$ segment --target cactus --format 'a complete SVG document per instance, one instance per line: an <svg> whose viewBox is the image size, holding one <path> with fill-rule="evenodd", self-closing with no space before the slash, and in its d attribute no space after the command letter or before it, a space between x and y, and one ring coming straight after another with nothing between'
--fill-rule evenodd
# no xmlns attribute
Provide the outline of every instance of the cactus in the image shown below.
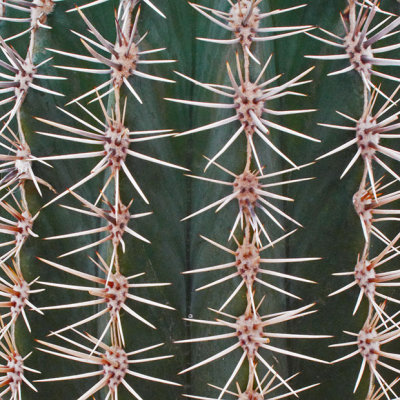
<svg viewBox="0 0 400 400"><path fill-rule="evenodd" d="M0 399L175 399L179 398L256 400L285 398L389 400L397 398L399 325L398 312L398 198L397 106L399 77L398 34L400 7L395 0L322 1L236 0L190 3L180 0L96 0L92 1L4 0L0 2L1 155L0 214L1 252Z"/></svg>

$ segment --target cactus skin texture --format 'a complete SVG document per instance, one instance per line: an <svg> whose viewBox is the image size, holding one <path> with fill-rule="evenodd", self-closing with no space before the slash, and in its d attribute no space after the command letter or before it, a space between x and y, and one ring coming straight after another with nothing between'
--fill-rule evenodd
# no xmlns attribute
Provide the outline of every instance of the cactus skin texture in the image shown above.
<svg viewBox="0 0 400 400"><path fill-rule="evenodd" d="M182 0L18 1L0 1L1 100L16 96L1 104L1 169L1 244L15 238L16 243L0 247L2 312L0 379L3 399L176 399L180 398L256 400L282 398L323 399L392 400L400 390L396 385L400 371L398 338L382 345L380 359L394 369L377 366L379 377L371 382L369 363L354 394L362 359L360 355L329 365L358 347L328 347L354 339L342 331L358 332L372 323L375 310L364 297L354 317L352 313L359 293L356 285L334 297L328 295L351 283L353 277L331 275L354 270L358 258L396 255L398 183L376 190L378 200L394 192L385 208L393 210L392 220L375 223L389 242L364 233L353 205L353 193L368 186L369 177L360 158L342 179L338 178L355 153L356 144L329 157L313 161L354 137L353 130L340 132L322 124L354 126L335 110L359 120L371 97L376 95L375 113L400 82L374 75L368 76L381 93L367 89L358 69L334 76L326 74L349 66L348 59L327 60L319 56L345 53L319 37L339 43L346 33L343 26L361 6L349 0L330 2L313 0L306 6L299 0L199 1L197 5ZM392 35L371 45L373 49L393 44L391 51L373 56L400 60L398 25L399 5L395 0L381 0L372 27L389 17L368 39L393 22ZM238 93L239 76L253 83L268 59L269 63L258 84L284 74L263 88L273 88L292 81L293 86L265 92L264 107L275 111L304 110L294 114L262 113L260 105L248 108L248 100L261 94L251 88L235 98L220 93ZM390 331L398 332L398 302L375 300ZM233 10L231 23L240 30L243 18L259 30L229 31L213 20L221 21ZM400 80L398 61L370 67ZM390 182L395 177L374 162L374 181ZM197 211L231 194L236 186L244 191L196 216ZM395 276L379 293L398 299ZM233 173L233 177L210 161L236 133L235 141L214 161ZM381 158L399 175L398 152ZM395 257L376 270L376 274L399 270ZM290 12L276 12L259 21L253 15L294 7ZM229 124L202 130L197 128L229 118ZM358 22L365 23L375 2L365 1L366 13ZM396 140L383 137L381 144L396 151ZM239 275L210 287L201 288L237 271ZM226 349L233 350L203 365L197 364ZM240 219L228 241L239 211L242 206L243 228ZM227 264L227 269L217 268L198 273L198 269ZM262 175L287 170L286 174L258 179ZM279 95L286 91L302 92L308 96ZM399 111L389 104L385 119ZM16 88L9 76L21 77L21 85ZM193 102L214 103L212 107L201 107ZM337 35L328 37L318 26ZM103 156L108 158L104 165L96 166ZM256 186L260 185L296 181L275 186ZM207 43L209 37L226 43ZM254 264L265 271L246 269ZM229 187L210 180L233 183ZM252 197L251 189L264 190ZM279 208L270 208L260 197ZM74 188L84 177L91 179ZM281 153L266 144L268 139ZM256 39L276 35L274 40ZM162 47L165 51L144 53ZM263 132L261 117L267 121ZM372 360L376 354L364 352ZM374 201L372 189L367 197Z"/></svg>

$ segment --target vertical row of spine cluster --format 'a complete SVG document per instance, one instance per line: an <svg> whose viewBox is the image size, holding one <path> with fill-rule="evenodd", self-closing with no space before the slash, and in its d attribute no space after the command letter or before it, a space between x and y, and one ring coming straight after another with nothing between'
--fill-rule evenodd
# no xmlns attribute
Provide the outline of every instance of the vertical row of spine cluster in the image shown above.
<svg viewBox="0 0 400 400"><path fill-rule="evenodd" d="M222 120L188 130L179 135L186 135L222 127L226 130L233 126L233 133L219 151L207 158L208 162L204 170L215 166L226 174L228 180L218 180L200 176L191 177L226 187L229 194L184 218L191 218L215 207L217 212L233 201L237 203L238 211L227 241L234 241L234 248L221 244L221 240L202 237L216 249L224 251L231 260L227 263L186 271L187 275L214 271L228 271L222 277L196 289L201 290L210 288L232 279L239 279L234 292L226 295L219 309L213 310L217 315L216 321L189 318L190 322L225 328L227 332L218 335L181 340L180 343L208 342L215 340L231 343L218 353L185 369L180 373L186 373L223 357L233 352L240 352L239 360L230 371L226 383L208 382L219 391L218 400L233 395L241 400L289 397L314 386L303 387L295 390L289 382L293 377L285 377L271 359L271 353L321 362L325 361L284 349L275 343L281 339L314 339L328 337L323 335L307 335L269 332L269 327L314 313L311 304L291 310L280 310L271 314L261 315L259 311L262 302L269 303L273 296L287 296L300 300L297 296L270 282L267 277L276 277L308 283L314 283L309 280L285 273L273 268L284 264L319 260L315 257L295 258L267 258L265 251L294 233L296 229L278 238L272 238L271 224L283 230L286 223L302 226L278 206L277 201L285 202L294 200L269 189L308 180L307 178L272 181L276 178L306 166L298 166L274 144L274 136L286 134L318 143L314 138L273 121L270 116L284 116L315 111L310 109L284 110L274 110L274 100L289 95L303 95L296 91L298 87L311 82L303 79L313 68L307 70L283 83L276 83L281 75L265 79L267 67L271 64L272 54L261 69L255 46L263 46L266 42L309 31L311 26L262 26L264 22L271 21L275 15L302 9L305 5L265 12L260 9L268 4L259 0L239 0L235 2L228 0L228 11L211 8L198 4L191 4L195 10L220 27L232 33L232 39L199 38L201 40L218 44L233 45L237 47L235 73L227 61L226 66L230 84L212 83L202 83L181 73L179 75L209 92L225 98L227 102L215 103L181 99L166 99L179 103L203 107L232 110L232 115ZM240 171L231 171L216 161L224 154L226 158L234 142L242 140L246 160ZM258 157L267 148L288 164L288 168L276 171L271 170L271 162L267 160L265 168ZM241 294L247 300L241 315L233 315L225 312ZM236 380L245 367L248 366L247 383L241 387ZM187 397L206 400L211 398L187 393Z"/></svg>
<svg viewBox="0 0 400 400"><path fill-rule="evenodd" d="M400 160L400 153L385 144L400 137L396 132L400 126L396 121L398 116L396 95L400 87L388 93L377 79L382 78L388 82L400 82L400 78L377 70L376 67L400 66L400 60L391 58L382 58L381 55L399 49L398 39L400 18L379 8L378 1L364 1L361 5L353 0L348 0L348 7L341 17L344 28L344 37L321 29L328 38L308 34L316 39L334 47L342 53L307 57L323 60L344 60L348 63L345 67L330 73L331 76L354 71L360 76L363 84L364 107L360 116L349 116L340 110L336 111L348 121L347 126L327 124L319 124L330 128L344 130L350 132L353 138L319 158L326 157L351 147L356 147L356 152L344 170L342 178L360 158L363 162L363 173L359 187L353 198L353 204L356 212L359 216L365 241L353 271L334 273L340 276L352 275L353 281L330 295L338 294L357 285L360 290L353 314L357 312L364 297L368 303L368 314L362 328L358 333L346 332L352 336L352 341L333 345L335 347L355 345L357 349L335 361L336 362L360 355L362 359L359 373L353 391L357 390L364 374L369 370L369 386L366 399L370 400L398 398L393 387L399 379L389 382L385 374L400 373L399 367L391 364L392 360L399 361L400 355L386 350L385 346L400 337L400 327L395 320L398 313L392 314L387 310L389 303L400 304L399 300L385 293L387 287L397 287L400 276L400 270L385 268L384 264L398 256L399 250L396 246L400 235L390 239L377 225L383 221L396 221L399 211L391 204L400 198L400 192L391 188L400 178L386 159ZM396 39L391 43L379 44L390 38ZM385 247L373 255L380 243Z"/></svg>
<svg viewBox="0 0 400 400"><path fill-rule="evenodd" d="M19 352L16 337L16 326L18 318L23 318L27 329L31 331L26 311L28 307L33 311L43 314L28 298L31 294L43 291L43 289L31 289L38 279L28 283L22 271L29 271L21 256L22 249L29 237L37 237L32 227L40 212L33 214L26 190L27 182L31 180L41 197L41 186L54 191L51 185L34 174L32 168L33 161L48 165L45 161L32 154L21 121L21 115L24 101L31 90L48 94L62 96L62 94L42 86L44 81L65 79L61 77L40 74L40 68L51 59L46 59L36 64L36 40L40 30L50 28L46 25L48 16L53 10L54 4L53 0L35 0L31 2L17 1L9 3L2 2L2 21L19 24L27 24L28 28L7 38L0 36L0 44L1 54L0 65L5 72L1 72L0 93L4 96L0 103L3 110L0 119L2 125L0 130L1 164L1 172L3 176L0 182L0 204L4 217L0 218L0 231L6 240L0 244L5 250L0 258L0 267L2 271L0 290L1 301L0 306L5 311L1 313L0 345L1 371L0 384L2 388L0 397L7 396L11 399L21 399L23 382L33 390L38 391L25 376L26 371L40 373L24 363L31 353L23 356ZM28 38L26 54L19 54L10 43L20 37ZM18 10L24 18L7 17L10 10Z"/></svg>
<svg viewBox="0 0 400 400"><path fill-rule="evenodd" d="M20 118L21 107L29 88L54 95L58 93L38 85L35 79L66 79L55 76L40 75L36 70L49 59L37 65L33 64L36 31L40 28L46 28L46 17L54 7L52 0L30 2L15 0L2 4L13 11L30 12L30 28L5 40L0 38L1 49L6 58L0 65L14 75L0 74L6 80L0 83L2 93L12 93L1 104L13 103L13 107L0 118L6 121L0 132L3 141L0 145L12 154L0 156L3 162L1 172L6 173L0 187L8 191L2 196L0 205L16 220L1 217L1 232L15 237L13 241L3 243L0 247L13 245L1 258L1 267L11 282L1 278L0 293L10 301L0 303L2 307L9 307L9 313L2 314L1 347L0 355L7 364L1 367L1 386L6 387L0 395L11 392L11 399L21 399L21 386L22 380L36 390L24 376L24 370L28 370L17 350L15 340L15 322L20 313L30 328L23 308L27 305L37 312L82 308L92 312L80 321L69 321L67 326L51 332L51 336L63 341L65 345L39 340L39 350L60 357L99 367L96 371L75 375L41 379L36 382L55 382L73 379L99 377L98 381L80 396L80 400L88 399L105 387L107 399L117 399L121 384L137 400L143 399L129 382L129 376L149 381L177 385L173 382L140 373L135 370L134 364L162 360L171 356L147 356L143 359L140 354L161 347L160 343L144 348L126 349L124 333L124 320L120 312L154 329L154 325L134 310L136 302L167 309L173 308L140 295L141 288L163 287L169 283L140 283L134 281L145 273L138 271L128 277L120 271L120 262L128 240L150 241L130 227L133 221L152 212L131 214L132 199L128 202L122 198L120 187L123 178L129 181L140 198L148 205L148 200L127 164L128 157L175 168L185 169L178 166L133 150L136 142L162 139L171 136L170 130L133 131L125 125L128 97L123 97L124 87L139 103L143 103L131 80L133 76L164 82L173 81L140 71L142 65L166 63L174 60L147 59L147 57L164 49L146 49L143 45L144 35L140 36L140 0L121 0L115 18L115 42L110 42L95 27L81 10L105 2L97 1L68 11L79 13L89 33L89 37L74 31L89 55L72 53L59 49L46 49L54 53L73 59L90 63L100 68L84 68L72 65L55 66L61 69L106 76L104 83L68 102L83 112L87 118L82 118L64 108L58 109L74 121L69 125L38 117L37 120L62 132L36 132L42 136L77 144L77 153L36 157L31 154L25 139ZM35 292L23 278L19 256L21 248L29 236L35 236L31 227L38 214L32 217L25 194L25 181L32 180L39 194L43 185L54 191L51 185L33 174L31 164L33 160L48 165L47 161L97 159L89 174L45 204L43 208L68 195L72 195L81 207L63 206L71 211L96 218L99 223L98 228L44 238L48 240L95 235L104 236L89 244L64 253L61 258L89 249L97 249L96 258L89 257L98 271L92 274L82 271L79 265L70 267L44 258L38 258L49 266L81 280L81 285L40 281L42 285L86 293L88 299L82 302L48 306L38 309L28 299L29 294ZM101 194L92 202L75 191L101 173L104 177L104 186L95 190ZM29 33L30 37L27 55L23 58L5 42ZM89 333L81 330L88 322L102 319L105 327L102 331ZM92 108L81 103L89 98L103 111L100 119ZM143 1L164 18L163 13L148 0ZM21 22L22 18L7 17L7 13L1 20ZM89 145L97 150L80 152L82 147ZM15 119L18 133L14 133L10 127ZM5 200L10 197L17 203L15 208ZM11 259L14 267L7 266L5 262Z"/></svg>

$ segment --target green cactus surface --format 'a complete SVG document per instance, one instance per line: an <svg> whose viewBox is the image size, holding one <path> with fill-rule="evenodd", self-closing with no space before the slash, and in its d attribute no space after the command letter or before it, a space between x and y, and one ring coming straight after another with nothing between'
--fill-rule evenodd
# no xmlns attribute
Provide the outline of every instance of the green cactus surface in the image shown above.
<svg viewBox="0 0 400 400"><path fill-rule="evenodd" d="M400 4L395 0L312 0L306 4L299 0L198 0L196 4L181 0L0 0L0 400L126 400L173 400L183 398L203 400L268 400L298 397L305 400L394 400L400 392L399 250L400 150L399 146Z"/></svg>

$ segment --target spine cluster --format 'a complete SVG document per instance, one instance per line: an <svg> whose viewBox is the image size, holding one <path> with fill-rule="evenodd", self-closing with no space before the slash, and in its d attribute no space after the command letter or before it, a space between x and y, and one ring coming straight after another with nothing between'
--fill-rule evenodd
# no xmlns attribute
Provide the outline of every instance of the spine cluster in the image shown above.
<svg viewBox="0 0 400 400"><path fill-rule="evenodd" d="M380 67L399 66L400 60L381 56L400 48L399 43L385 44L385 40L398 34L400 18L379 8L378 1L366 1L361 4L353 0L348 0L348 7L341 16L344 30L344 37L320 28L325 35L323 38L307 32L312 37L335 48L340 53L327 55L313 55L307 57L323 60L346 60L346 67L333 71L329 75L340 75L355 70L361 78L363 89L363 109L360 115L353 116L345 114L342 109L337 111L347 122L346 126L329 124L319 124L329 128L348 131L352 139L318 158L323 158L352 147L356 151L342 173L341 178L361 159L363 167L362 179L353 199L354 209L359 217L364 238L364 245L358 256L354 271L334 273L338 276L352 276L352 281L330 295L338 294L358 286L359 294L354 308L353 315L358 311L363 300L368 303L368 312L364 324L358 333L345 332L353 337L350 342L332 345L332 347L351 346L357 347L352 352L334 361L338 362L354 357L361 357L361 365L358 376L355 381L354 392L356 392L364 375L369 375L369 384L366 400L389 399L398 398L393 387L399 379L389 382L386 374L400 373L398 366L393 366L391 362L400 360L399 354L388 351L386 346L400 337L400 328L396 319L397 313L391 314L387 309L393 305L399 304L399 300L387 294L387 288L399 286L400 271L391 267L387 268L389 262L400 254L397 245L400 235L390 239L379 226L384 221L398 221L398 211L393 203L400 198L400 191L391 189L400 178L388 161L393 160L398 161L400 153L387 145L399 137L397 131L400 126L396 121L398 116L396 95L400 86L388 94L383 88L381 80L400 82L399 78L380 71Z"/></svg>
<svg viewBox="0 0 400 400"><path fill-rule="evenodd" d="M222 367L230 372L225 382L207 382L219 392L214 398L220 400L231 394L242 400L263 399L281 393L277 398L289 397L317 385L294 389L290 380L269 357L270 353L325 363L319 359L282 348L276 343L280 339L315 339L329 337L324 335L276 333L275 326L305 316L314 312L312 303L292 310L280 310L276 313L263 315L260 311L261 303L267 303L275 296L287 296L300 300L298 296L273 283L267 278L276 277L308 283L316 283L306 279L279 271L280 265L315 261L318 257L290 258L268 258L268 250L295 232L297 228L277 238L273 237L271 226L284 230L285 223L301 226L299 222L283 211L278 203L294 201L272 189L304 181L311 178L290 179L278 178L307 166L299 166L274 144L278 135L290 135L313 142L319 140L274 121L271 117L312 112L312 109L276 110L273 101L284 96L302 95L296 88L312 81L304 80L313 67L282 83L277 83L281 75L265 77L272 58L272 53L262 66L255 48L267 42L310 31L311 26L271 26L272 16L302 9L305 5L263 12L264 2L247 0L229 1L228 10L220 10L197 4L191 4L193 8L213 23L230 32L232 39L198 38L213 44L234 45L237 50L233 68L227 60L226 67L229 84L200 82L179 72L179 76L201 87L211 95L216 95L225 100L217 103L185 99L166 99L174 102L201 107L231 110L232 115L224 119L182 132L180 136L212 130L212 135L219 126L233 132L227 141L215 154L207 155L205 169L218 168L227 176L226 181L191 175L194 178L225 187L228 194L183 219L188 219L214 208L218 212L230 203L235 203L237 213L228 236L228 246L220 242L223 238L213 239L202 236L217 251L226 252L227 263L189 270L185 274L195 274L221 270L221 277L195 290L211 289L229 280L238 280L234 292L224 295L220 289L221 305L216 311L216 320L189 319L189 322L223 327L226 333L177 341L181 343L209 342L216 340L228 343L223 350L183 370L182 374L204 366L231 353L240 354L239 361L231 368ZM241 171L231 171L220 162L228 153L234 142L243 144L242 151L246 156ZM271 169L272 159L263 166L259 155L267 148L286 163L288 168L276 171ZM237 298L245 297L245 304L239 316L230 314L229 309ZM246 367L248 372L245 386L240 386L237 379ZM211 398L186 393L189 398L206 400Z"/></svg>

